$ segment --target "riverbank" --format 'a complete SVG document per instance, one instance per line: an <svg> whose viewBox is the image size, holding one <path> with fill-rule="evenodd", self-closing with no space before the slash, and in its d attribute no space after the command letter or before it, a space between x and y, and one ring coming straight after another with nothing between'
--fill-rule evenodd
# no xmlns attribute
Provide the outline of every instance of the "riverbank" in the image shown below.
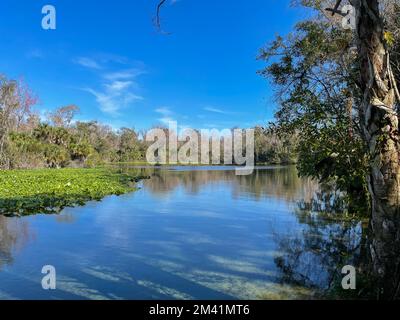
<svg viewBox="0 0 400 320"><path fill-rule="evenodd" d="M104 165L111 166L136 166L159 167L173 167L177 166L184 167L212 167L224 166L226 167L231 166L233 167L242 166L244 165L230 164L205 164L197 163L195 164L191 163L187 164L181 163L165 163L151 164L146 161L133 161L129 162L109 162ZM253 164L256 166L288 166L297 165L297 162L284 162L280 163L276 162L261 162Z"/></svg>
<svg viewBox="0 0 400 320"><path fill-rule="evenodd" d="M136 174L131 174L121 173L115 170L105 169L63 169L17 170L8 170L0 171L0 215L15 216L19 216L40 213L56 213L67 207L83 206L86 202L94 200L98 201L108 195L121 195L136 190L135 183L144 178Z"/></svg>

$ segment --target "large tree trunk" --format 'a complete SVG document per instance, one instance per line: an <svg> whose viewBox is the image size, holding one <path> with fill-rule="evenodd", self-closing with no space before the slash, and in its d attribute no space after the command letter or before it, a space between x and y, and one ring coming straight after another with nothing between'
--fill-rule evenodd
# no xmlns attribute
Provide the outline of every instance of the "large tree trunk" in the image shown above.
<svg viewBox="0 0 400 320"><path fill-rule="evenodd" d="M364 99L360 110L365 141L369 147L371 165L369 177L369 185L372 209L371 226L371 239L370 248L373 272L377 276L379 288L379 299L400 299L400 215L399 200L400 194L399 129L398 116L395 105L398 92L390 65L390 60L384 37L383 20L380 14L378 0L353 0L357 13L357 30L362 89L364 93Z"/></svg>

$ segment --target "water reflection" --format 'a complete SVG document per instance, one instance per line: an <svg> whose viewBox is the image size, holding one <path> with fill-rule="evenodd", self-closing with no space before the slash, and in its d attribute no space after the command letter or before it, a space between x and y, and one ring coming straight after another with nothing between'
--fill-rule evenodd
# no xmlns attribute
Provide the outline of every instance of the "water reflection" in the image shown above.
<svg viewBox="0 0 400 320"><path fill-rule="evenodd" d="M146 176L151 176L150 180L146 182L146 188L152 191L153 194L162 197L166 197L171 194L178 188L184 188L186 192L195 195L199 193L205 185L219 184L223 184L230 187L227 191L231 191L232 197L236 198L242 196L247 196L257 200L262 200L270 197L274 197L288 201L298 200L301 198L306 201L310 201L318 186L315 182L307 179L298 179L297 170L293 165L288 167L259 167L252 175L236 176L233 167L209 167L205 169L201 167L172 167L167 170L162 169L146 168L140 169L140 174ZM127 167L126 171L136 171L139 169L134 169Z"/></svg>
<svg viewBox="0 0 400 320"><path fill-rule="evenodd" d="M167 169L147 168L121 168L121 170L135 170L152 178L142 182L138 192L119 197L111 196L99 203L94 202L80 208L70 208L55 216L43 215L19 218L0 218L1 261L8 261L8 268L0 271L0 298L45 299L231 299L295 298L312 296L312 288L326 286L332 273L350 251L343 247L344 242L352 251L357 250L360 227L356 222L325 221L310 207L321 190L315 182L298 178L294 167L278 168L259 168L250 176L236 176L233 168L176 168ZM58 276L57 290L49 292L41 289L41 266L51 264L56 267ZM31 241L27 241L31 229L38 235Z"/></svg>
<svg viewBox="0 0 400 320"><path fill-rule="evenodd" d="M344 266L349 265L360 267L365 261L367 254L366 238L367 222L355 216L346 215L345 202L342 194L324 189L318 189L309 201L301 200L294 212L299 222L303 227L302 233L294 235L289 232L276 235L276 239L283 254L274 260L281 271L281 283L296 285L313 290L314 295L323 296L335 289L339 288L343 276L340 272Z"/></svg>
<svg viewBox="0 0 400 320"><path fill-rule="evenodd" d="M30 237L29 227L26 221L11 219L5 217L0 214L0 272L3 266L8 265L12 263L14 254L18 252L26 243Z"/></svg>

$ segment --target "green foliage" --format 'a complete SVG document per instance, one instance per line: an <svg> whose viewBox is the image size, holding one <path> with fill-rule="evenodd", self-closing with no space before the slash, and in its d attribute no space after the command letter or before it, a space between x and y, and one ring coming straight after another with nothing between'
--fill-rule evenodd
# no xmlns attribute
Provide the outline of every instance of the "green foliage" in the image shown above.
<svg viewBox="0 0 400 320"><path fill-rule="evenodd" d="M343 30L323 19L314 19L300 22L293 32L285 38L279 37L262 51L260 57L268 63L265 69L260 71L261 75L271 80L277 90L277 99L279 107L276 113L275 131L285 134L297 134L298 141L297 150L299 155L298 166L301 175L316 178L323 182L330 183L334 182L339 189L347 192L351 210L363 210L368 202L366 176L368 160L367 153L358 124L358 114L353 110L362 97L357 85L357 79L355 71L357 62L350 48L352 39L350 31Z"/></svg>
<svg viewBox="0 0 400 320"><path fill-rule="evenodd" d="M74 160L85 161L88 157L94 153L94 149L93 148L88 142L84 141L85 142L75 143L71 143L69 147L71 158Z"/></svg>
<svg viewBox="0 0 400 320"><path fill-rule="evenodd" d="M293 164L297 162L297 139L296 134L279 135L273 132L272 128L264 129L266 128L256 127L255 130L255 162L258 164Z"/></svg>
<svg viewBox="0 0 400 320"><path fill-rule="evenodd" d="M109 162L124 162L139 161L144 159L146 146L144 142L139 140L135 131L131 129L122 129L122 131L117 133L97 123L79 123L70 127L58 127L52 126L46 123L40 123L30 131L20 132L14 131L9 134L10 141L8 155L12 168L35 168L39 167L54 168L63 168L71 165L81 167L91 167Z"/></svg>
<svg viewBox="0 0 400 320"><path fill-rule="evenodd" d="M58 212L65 207L71 207L81 205L88 201L95 200L99 200L108 195L120 195L135 190L134 184L140 177L136 175L128 174L122 174L112 170L102 169L63 169L57 170L44 169L40 170L14 170L0 171L0 184L2 187L0 190L0 214L7 215L24 215L36 213L53 213Z"/></svg>
<svg viewBox="0 0 400 320"><path fill-rule="evenodd" d="M69 164L70 158L69 154L67 149L61 146L53 144L45 144L43 148L44 155L46 160L47 167L52 168L58 168L65 167Z"/></svg>
<svg viewBox="0 0 400 320"><path fill-rule="evenodd" d="M109 127L95 122L74 122L73 118L79 110L78 106L72 105L59 108L47 114L47 119L43 122L32 108L38 100L22 82L10 80L0 74L0 169L49 168L59 168L68 166L77 167L94 166L109 162L132 161L139 161L144 160L146 143L140 140L137 133L133 129L123 128L117 133Z"/></svg>

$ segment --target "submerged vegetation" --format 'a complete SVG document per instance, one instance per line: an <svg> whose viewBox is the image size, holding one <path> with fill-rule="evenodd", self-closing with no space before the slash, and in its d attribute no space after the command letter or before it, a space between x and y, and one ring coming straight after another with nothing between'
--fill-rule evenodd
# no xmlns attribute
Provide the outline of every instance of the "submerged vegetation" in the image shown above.
<svg viewBox="0 0 400 320"><path fill-rule="evenodd" d="M18 170L0 171L0 183L2 187L0 190L0 214L12 216L13 215L26 215L36 213L57 213L65 207L72 207L82 205L87 201L96 200L100 200L108 195L121 195L135 190L135 182L144 177L134 174L120 173L116 170L102 169L64 169L56 170L43 169L39 170Z"/></svg>

